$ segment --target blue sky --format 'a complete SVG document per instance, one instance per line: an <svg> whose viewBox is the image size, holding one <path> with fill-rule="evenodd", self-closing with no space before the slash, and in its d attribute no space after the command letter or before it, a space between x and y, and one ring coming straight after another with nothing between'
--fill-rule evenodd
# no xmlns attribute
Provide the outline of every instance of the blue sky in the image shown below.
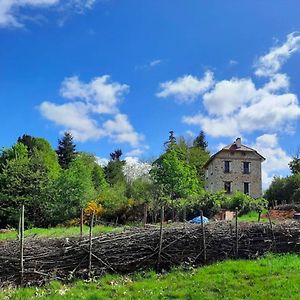
<svg viewBox="0 0 300 300"><path fill-rule="evenodd" d="M184 135L191 138L202 129L206 132L211 152L241 136L245 144L255 147L267 158L263 168L264 187L271 181L272 176L289 174L288 162L300 144L300 107L298 103L300 92L300 36L299 1L284 0L264 1L256 0L234 1L164 0L160 1L140 0L23 0L0 0L0 52L1 146L9 147L24 133L47 138L55 148L58 139L64 130L71 130L76 138L79 149L92 152L105 159L114 148L120 148L129 156L139 156L145 160L161 154L163 142L167 139L169 130L174 130L177 136Z"/></svg>

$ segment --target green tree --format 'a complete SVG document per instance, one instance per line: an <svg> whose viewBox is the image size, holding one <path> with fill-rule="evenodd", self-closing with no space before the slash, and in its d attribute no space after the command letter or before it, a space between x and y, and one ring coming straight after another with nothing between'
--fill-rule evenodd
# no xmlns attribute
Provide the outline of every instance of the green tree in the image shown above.
<svg viewBox="0 0 300 300"><path fill-rule="evenodd" d="M207 150L207 148L208 144L206 140L204 131L202 130L201 130L198 136L194 139L193 144L194 147L197 147L205 151Z"/></svg>
<svg viewBox="0 0 300 300"><path fill-rule="evenodd" d="M164 144L166 150L172 149L175 144L176 146L176 138L174 132L175 131L170 131L169 133L169 137L168 142L167 140Z"/></svg>
<svg viewBox="0 0 300 300"><path fill-rule="evenodd" d="M300 172L300 153L299 153L300 151L298 151L298 154L297 155L293 157L292 161L289 163L289 167L293 175L294 174L299 174Z"/></svg>
<svg viewBox="0 0 300 300"><path fill-rule="evenodd" d="M195 168L191 166L186 162L180 159L180 155L175 149L171 149L162 155L155 161L152 169L150 173L153 180L156 184L163 186L164 194L168 196L173 199L184 197L198 193L200 187Z"/></svg>
<svg viewBox="0 0 300 300"><path fill-rule="evenodd" d="M43 224L43 208L45 204L44 197L47 186L49 182L49 177L43 165L37 164L28 157L27 149L25 145L18 143L10 150L2 152L1 160L3 161L3 156L10 152L14 153L14 156L7 159L2 165L0 176L0 205L1 217L0 217L2 225L10 225L17 226L18 210L21 204L24 204L26 209L26 218L28 223L35 225Z"/></svg>
<svg viewBox="0 0 300 300"><path fill-rule="evenodd" d="M63 138L58 140L58 148L56 152L58 156L58 160L60 165L63 169L67 169L72 161L75 159L76 155L76 146L73 141L73 137L71 133L69 132L65 132Z"/></svg>
<svg viewBox="0 0 300 300"><path fill-rule="evenodd" d="M125 177L123 171L123 166L125 165L125 161L120 159L122 152L120 149L118 149L114 151L114 152L110 154L111 160L110 160L105 168L105 172L106 180L111 186L116 184L119 183L125 183Z"/></svg>

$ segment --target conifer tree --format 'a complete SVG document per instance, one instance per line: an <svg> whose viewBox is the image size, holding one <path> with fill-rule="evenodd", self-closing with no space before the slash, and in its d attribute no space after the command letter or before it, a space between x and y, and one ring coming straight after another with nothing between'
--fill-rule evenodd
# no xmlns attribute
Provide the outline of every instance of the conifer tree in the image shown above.
<svg viewBox="0 0 300 300"><path fill-rule="evenodd" d="M194 147L198 147L202 149L202 150L206 150L208 145L207 140L206 142L205 134L203 130L201 130L198 136L194 139L193 144Z"/></svg>
<svg viewBox="0 0 300 300"><path fill-rule="evenodd" d="M76 146L73 141L73 137L71 133L69 132L65 132L63 138L58 141L58 148L56 152L58 156L58 160L60 165L63 169L67 169L74 158L75 158L76 154Z"/></svg>

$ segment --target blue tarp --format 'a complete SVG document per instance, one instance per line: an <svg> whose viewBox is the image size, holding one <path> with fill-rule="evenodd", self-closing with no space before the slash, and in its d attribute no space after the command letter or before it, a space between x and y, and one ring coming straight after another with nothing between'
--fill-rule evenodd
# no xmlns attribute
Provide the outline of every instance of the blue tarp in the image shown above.
<svg viewBox="0 0 300 300"><path fill-rule="evenodd" d="M201 216L198 216L189 221L189 223L196 224L201 224ZM203 223L205 223L209 222L208 218L203 216Z"/></svg>

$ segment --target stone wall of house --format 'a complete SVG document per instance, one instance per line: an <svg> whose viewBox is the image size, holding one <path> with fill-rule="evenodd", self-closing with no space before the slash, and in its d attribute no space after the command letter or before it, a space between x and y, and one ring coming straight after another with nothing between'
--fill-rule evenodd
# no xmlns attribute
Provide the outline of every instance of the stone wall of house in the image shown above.
<svg viewBox="0 0 300 300"><path fill-rule="evenodd" d="M252 197L257 198L262 196L261 168L261 159L255 152L245 151L236 151L232 152L227 150L222 150L214 157L207 167L206 176L205 187L207 191L215 192L217 191L224 190L224 181L231 182L231 188L232 192L239 191L244 193L244 182L250 182L250 189L249 193ZM250 162L250 174L243 174L243 162ZM230 161L231 167L230 173L224 173L224 161Z"/></svg>

